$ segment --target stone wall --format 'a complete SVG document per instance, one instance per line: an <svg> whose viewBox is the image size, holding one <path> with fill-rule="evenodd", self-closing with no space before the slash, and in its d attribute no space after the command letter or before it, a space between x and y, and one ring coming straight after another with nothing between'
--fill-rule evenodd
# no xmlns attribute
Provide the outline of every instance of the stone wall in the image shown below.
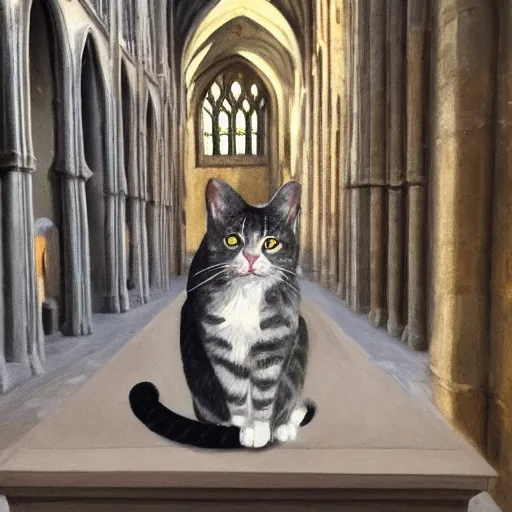
<svg viewBox="0 0 512 512"><path fill-rule="evenodd" d="M171 162L176 156L169 151L169 113L175 98L171 97L171 73L166 39L155 37L167 29L167 3L163 1L102 2L102 12L96 12L92 3L79 0L13 0L0 6L0 89L2 93L0 156L2 239L0 245L0 273L3 291L0 302L0 392L4 392L31 375L44 372L44 342L36 263L43 272L42 261L36 261L34 222L40 219L50 222L58 232L37 247L46 247L44 258L60 259L59 275L61 294L53 292L61 310L61 332L66 335L87 335L94 329L92 311L119 313L128 310L131 304L148 302L151 294L169 287L171 251ZM146 158L146 107L150 93L154 104L155 129L152 134L152 159ZM127 211L131 229L129 261L126 236ZM134 288L128 292L128 274L133 278Z"/></svg>
<svg viewBox="0 0 512 512"><path fill-rule="evenodd" d="M342 95L342 113L347 117L344 148L343 230L339 230L345 249L338 268L339 294L354 311L368 313L371 323L387 326L388 332L416 349L429 349L435 400L444 415L494 462L502 475L494 492L504 510L512 510L512 378L510 320L509 229L512 209L509 154L512 141L510 136L511 50L510 44L512 3L508 0L409 0L405 2L372 0L343 2L344 13L346 86ZM329 211L321 195L317 195L319 220ZM330 267L328 254L319 254L317 270ZM326 139L314 138L323 146Z"/></svg>

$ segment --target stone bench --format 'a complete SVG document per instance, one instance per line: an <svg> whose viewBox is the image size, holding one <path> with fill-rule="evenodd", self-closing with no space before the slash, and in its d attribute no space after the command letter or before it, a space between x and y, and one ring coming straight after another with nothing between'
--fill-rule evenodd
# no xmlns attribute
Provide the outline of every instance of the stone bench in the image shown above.
<svg viewBox="0 0 512 512"><path fill-rule="evenodd" d="M387 374L373 365L366 353L311 301L303 300L303 314L308 324L311 341L310 371L306 383L306 395L317 401L317 414L312 423L301 429L295 443L259 452L221 452L201 451L174 444L152 433L133 416L128 404L128 394L133 384L143 380L152 380L160 388L162 402L178 412L193 417L189 393L182 374L179 350L179 312L184 299L182 294L126 345L118 354L75 394L69 397L54 415L37 426L17 445L0 457L0 493L7 497L12 512L109 511L244 511L367 511L464 511L471 497L486 489L495 473L482 457L447 424L420 405Z"/></svg>

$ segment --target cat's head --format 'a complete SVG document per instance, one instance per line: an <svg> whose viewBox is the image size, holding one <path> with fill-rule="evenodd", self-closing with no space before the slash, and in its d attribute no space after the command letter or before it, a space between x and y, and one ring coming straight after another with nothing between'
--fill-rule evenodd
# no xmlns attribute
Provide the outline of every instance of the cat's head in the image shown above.
<svg viewBox="0 0 512 512"><path fill-rule="evenodd" d="M297 181L291 181L282 186L269 202L263 206L249 205L230 185L219 179L210 179L206 189L207 223L207 232L205 240L209 264L227 264L226 271L235 275L242 275L264 277L272 276L281 277L295 273L298 264L299 248L298 224L300 208L301 186Z"/></svg>

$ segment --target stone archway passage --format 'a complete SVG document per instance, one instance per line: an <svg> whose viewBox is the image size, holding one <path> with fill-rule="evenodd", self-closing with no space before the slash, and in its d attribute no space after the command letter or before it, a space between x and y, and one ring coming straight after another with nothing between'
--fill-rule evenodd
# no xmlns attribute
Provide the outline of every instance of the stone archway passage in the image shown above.
<svg viewBox="0 0 512 512"><path fill-rule="evenodd" d="M105 247L105 200L106 146L105 128L106 116L106 96L93 39L89 34L82 57L82 73L81 77L82 123L83 144L85 161L92 173L86 185L87 210L89 233L89 241L91 264L92 312L103 312L106 307L106 277L107 273Z"/></svg>
<svg viewBox="0 0 512 512"><path fill-rule="evenodd" d="M56 156L59 150L57 143L56 123L58 116L55 106L61 103L59 96L60 90L56 83L58 79L56 74L57 66L55 61L58 42L51 23L50 14L42 0L33 0L30 15L29 56L31 122L32 140L36 166L33 176L33 206L36 223L35 235L36 261L36 271L40 286L38 291L39 307L41 308L44 300L51 301L57 306L60 322L64 321L62 303L64 280L64 260L62 256L62 203L60 178L54 171ZM38 232L38 226L43 226L44 232ZM43 258L45 274L43 280Z"/></svg>

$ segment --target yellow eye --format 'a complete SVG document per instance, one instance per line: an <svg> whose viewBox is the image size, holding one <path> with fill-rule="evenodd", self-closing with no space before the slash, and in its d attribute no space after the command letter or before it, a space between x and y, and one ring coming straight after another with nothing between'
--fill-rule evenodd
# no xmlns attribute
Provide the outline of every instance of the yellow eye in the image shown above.
<svg viewBox="0 0 512 512"><path fill-rule="evenodd" d="M264 241L264 249L268 251L273 250L278 248L280 244L278 240L274 238L269 238Z"/></svg>
<svg viewBox="0 0 512 512"><path fill-rule="evenodd" d="M234 248L238 246L239 244L239 238L235 235L228 235L224 240L225 245L229 248Z"/></svg>

